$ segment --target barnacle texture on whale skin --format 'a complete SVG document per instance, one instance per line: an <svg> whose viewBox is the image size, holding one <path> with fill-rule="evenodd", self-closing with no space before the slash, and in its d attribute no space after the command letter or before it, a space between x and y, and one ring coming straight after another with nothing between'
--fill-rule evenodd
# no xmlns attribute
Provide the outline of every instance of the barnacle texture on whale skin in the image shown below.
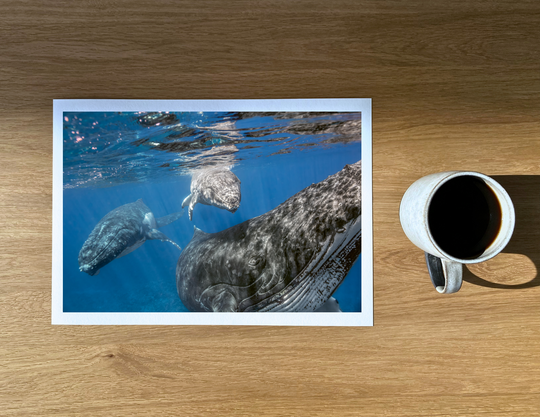
<svg viewBox="0 0 540 417"><path fill-rule="evenodd" d="M208 234L196 229L193 238L179 258L176 272L178 293L185 306L192 311L314 311L326 302L345 277L360 253L361 247L361 161L345 166L341 171L316 184L312 184L269 212L217 233Z"/></svg>

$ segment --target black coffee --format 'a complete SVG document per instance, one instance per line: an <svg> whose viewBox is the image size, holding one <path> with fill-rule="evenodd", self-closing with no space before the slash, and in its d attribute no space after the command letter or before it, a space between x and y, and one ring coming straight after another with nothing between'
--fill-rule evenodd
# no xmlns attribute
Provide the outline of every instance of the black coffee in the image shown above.
<svg viewBox="0 0 540 417"><path fill-rule="evenodd" d="M499 232L501 223L501 208L498 200L491 188L481 179L471 176L462 176L450 180L440 187L435 194L431 202L428 213L429 228L435 241L444 252L456 258L471 259L479 257L493 242Z"/></svg>

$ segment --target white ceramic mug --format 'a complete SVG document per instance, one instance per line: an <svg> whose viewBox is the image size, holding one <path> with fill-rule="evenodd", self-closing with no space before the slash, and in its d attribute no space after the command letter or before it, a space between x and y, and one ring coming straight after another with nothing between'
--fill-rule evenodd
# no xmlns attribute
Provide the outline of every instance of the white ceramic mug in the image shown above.
<svg viewBox="0 0 540 417"><path fill-rule="evenodd" d="M450 171L428 175L419 179L408 188L402 199L400 207L400 221L403 229L408 238L425 253L429 274L438 293L453 293L458 291L462 284L462 264L471 264L485 261L495 256L502 251L511 238L515 223L515 211L511 200L505 189L490 177L476 172L460 171ZM474 194L468 194L465 190L462 198L459 187L463 184L465 189L469 183L475 184L472 188L480 190L476 194L490 197L498 206L485 204L489 209L490 239L485 241L485 248L479 243L481 251L470 256L456 255L456 251L450 252L442 230L448 235L458 233L453 230L442 229L432 219L441 219L441 211L438 207L446 201L452 203L445 206L451 211L445 212L449 222L468 220L468 201L477 201ZM449 200L441 200L446 190L454 189L453 194L447 192ZM468 230L466 225L465 228L454 228L460 232ZM457 211L461 214L459 218L452 218ZM471 204L470 207L475 208L483 204ZM453 213L453 204L457 204ZM468 242L465 235L463 242Z"/></svg>

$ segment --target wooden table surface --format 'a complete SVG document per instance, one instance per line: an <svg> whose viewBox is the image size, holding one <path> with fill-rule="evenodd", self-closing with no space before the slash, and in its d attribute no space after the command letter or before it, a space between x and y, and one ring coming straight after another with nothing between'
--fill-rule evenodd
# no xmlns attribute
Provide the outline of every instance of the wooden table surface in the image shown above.
<svg viewBox="0 0 540 417"><path fill-rule="evenodd" d="M0 7L0 416L162 416L255 416L540 416L540 58L540 1L258 1L254 2L102 0L75 2L1 1ZM67 326L51 326L52 132L52 100L56 98L187 99L274 98L366 98L373 98L374 290L374 328ZM450 296L437 295L429 280L421 251L412 245L401 230L397 213L402 194L413 181L426 174L446 170L476 170L495 177L507 188L516 205L517 223L513 239L503 254L486 263L468 268L461 292Z"/></svg>

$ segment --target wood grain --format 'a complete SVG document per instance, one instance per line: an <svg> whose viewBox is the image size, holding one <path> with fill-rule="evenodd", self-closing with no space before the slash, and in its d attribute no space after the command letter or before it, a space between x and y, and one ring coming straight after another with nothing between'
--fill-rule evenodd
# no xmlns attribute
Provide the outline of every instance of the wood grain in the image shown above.
<svg viewBox="0 0 540 417"><path fill-rule="evenodd" d="M0 416L90 415L95 416L225 415L394 416L540 416L540 402L540 116L540 3L532 1L268 1L244 2L190 1L40 1L0 2L0 277ZM373 101L375 328L51 326L52 98L197 99L258 98L320 98L371 97ZM462 290L453 296L441 297L431 287L421 252L408 241L398 223L400 197L412 182L425 174L450 169L470 169L505 179L520 210L515 237L500 258L468 270Z"/></svg>

